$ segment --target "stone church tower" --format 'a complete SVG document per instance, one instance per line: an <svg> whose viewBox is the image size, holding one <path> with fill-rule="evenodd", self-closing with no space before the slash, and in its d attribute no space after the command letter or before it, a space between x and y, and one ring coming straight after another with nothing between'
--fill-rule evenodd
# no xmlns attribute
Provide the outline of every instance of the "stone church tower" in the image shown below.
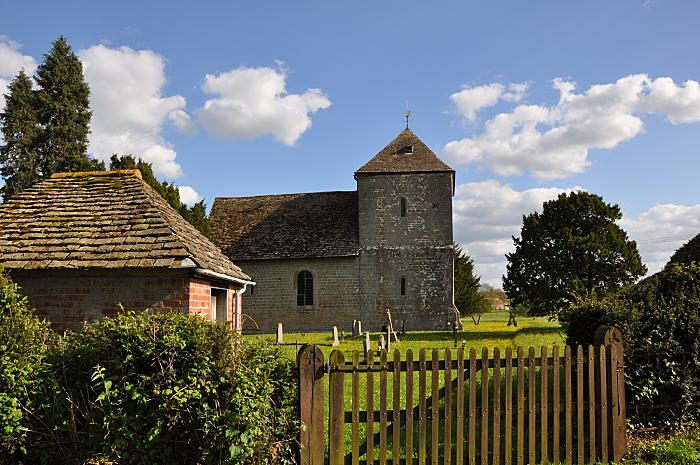
<svg viewBox="0 0 700 465"><path fill-rule="evenodd" d="M245 331L273 332L278 323L283 323L285 331L329 331L332 325L349 332L355 319L362 320L364 330L378 331L387 321L386 309L391 311L394 323L401 321L407 330L452 329L457 315L453 302L453 255L452 200L455 182L455 171L439 159L408 127L356 172L357 190L241 197L217 197L212 205L211 220L214 242L258 284L249 287L244 296L246 313L243 323Z"/></svg>
<svg viewBox="0 0 700 465"><path fill-rule="evenodd" d="M406 328L447 329L455 322L455 311L453 303L453 254L452 199L454 188L455 171L439 159L408 127L396 138L367 163L355 172L357 183L359 222L359 267L360 285L359 308L368 313L364 320L383 319L386 309L391 309L393 320L405 320Z"/></svg>

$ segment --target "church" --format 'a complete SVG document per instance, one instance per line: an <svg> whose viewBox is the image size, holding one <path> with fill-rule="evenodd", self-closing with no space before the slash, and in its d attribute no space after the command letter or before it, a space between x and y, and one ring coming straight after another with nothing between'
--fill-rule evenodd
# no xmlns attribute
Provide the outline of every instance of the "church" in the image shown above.
<svg viewBox="0 0 700 465"><path fill-rule="evenodd" d="M281 322L286 332L329 331L333 325L346 332L352 328L353 320L362 320L363 330L376 331L388 323L387 310L391 312L394 326L408 330L447 330L455 326L458 314L453 302L453 252L452 200L455 186L455 171L445 163L407 127L397 137L354 173L358 190L240 197L217 197L213 204L210 217L215 244L257 283L245 290L244 332L273 332Z"/></svg>

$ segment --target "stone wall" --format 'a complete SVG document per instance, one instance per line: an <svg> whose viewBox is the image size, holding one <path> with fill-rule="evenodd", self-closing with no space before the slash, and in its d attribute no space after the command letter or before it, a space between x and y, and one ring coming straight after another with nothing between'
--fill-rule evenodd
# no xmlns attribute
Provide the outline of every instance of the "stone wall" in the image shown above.
<svg viewBox="0 0 700 465"><path fill-rule="evenodd" d="M77 271L40 271L12 272L10 277L21 286L21 293L29 298L29 302L39 315L47 318L55 329L60 331L66 329L76 330L81 328L83 322L114 315L120 310L120 305L126 310L146 310L179 311L202 315L206 318L210 318L210 294L212 286L226 288L226 284L192 277L188 274L176 273L160 270L153 270L151 274L140 272L125 276L124 271L116 272L97 271L89 274ZM227 289L228 319L236 324L236 295L234 289Z"/></svg>
<svg viewBox="0 0 700 465"><path fill-rule="evenodd" d="M386 321L386 308L391 309L394 320L406 320L405 329L448 329L454 324L453 287L452 173L408 173L404 174L364 175L358 177L360 263L360 316L366 328L373 329ZM406 200L406 215L401 214L401 198ZM401 278L405 279L405 295L401 295Z"/></svg>
<svg viewBox="0 0 700 465"><path fill-rule="evenodd" d="M285 332L322 331L331 331L332 325L349 332L352 328L352 321L357 318L358 300L358 266L356 257L337 258L240 261L236 263L256 282L256 286L247 290L244 295L245 303L243 310L243 331L248 332L274 332L279 322L283 323ZM297 274L305 269L312 273L314 286L314 305L309 307L298 307L296 294Z"/></svg>

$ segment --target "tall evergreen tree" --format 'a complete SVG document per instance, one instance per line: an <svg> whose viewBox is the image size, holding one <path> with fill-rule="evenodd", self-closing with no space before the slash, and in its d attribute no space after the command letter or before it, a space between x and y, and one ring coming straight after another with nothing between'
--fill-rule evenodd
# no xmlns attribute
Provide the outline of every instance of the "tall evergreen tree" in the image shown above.
<svg viewBox="0 0 700 465"><path fill-rule="evenodd" d="M456 305L462 316L470 316L475 324L479 324L481 316L490 308L489 302L480 291L480 278L475 275L473 259L465 254L459 245L455 244L454 261L454 300Z"/></svg>
<svg viewBox="0 0 700 465"><path fill-rule="evenodd" d="M34 93L31 80L22 69L17 76L9 85L4 112L0 113L0 125L5 145L0 146L0 173L5 181L5 185L0 189L5 200L15 193L29 187L40 179L38 157L36 147L37 138L41 131L34 103Z"/></svg>
<svg viewBox="0 0 700 465"><path fill-rule="evenodd" d="M160 194L168 203L172 207L180 213L182 217L191 224L206 237L211 239L211 229L209 220L206 214L206 204L204 200L194 204L191 208L180 201L179 190L175 184L157 180L153 172L152 165L140 159L137 159L131 155L125 155L121 156L113 154L110 160L110 169L114 170L121 169L140 169L144 181Z"/></svg>
<svg viewBox="0 0 700 465"><path fill-rule="evenodd" d="M96 169L104 169L104 165L88 157L87 153L89 128L92 113L89 107L89 87L85 81L81 62L72 50L65 38L61 36L53 43L53 47L44 57L44 62L38 67L35 80L39 88L36 94L36 105L39 121L43 128L38 140L37 147L40 162L39 166L42 177L49 177L53 172L70 171L82 171Z"/></svg>

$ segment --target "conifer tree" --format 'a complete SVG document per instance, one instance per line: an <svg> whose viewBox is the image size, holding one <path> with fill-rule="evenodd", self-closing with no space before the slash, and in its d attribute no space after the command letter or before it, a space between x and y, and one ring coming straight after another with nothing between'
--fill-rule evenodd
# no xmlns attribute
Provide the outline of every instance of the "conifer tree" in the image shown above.
<svg viewBox="0 0 700 465"><path fill-rule="evenodd" d="M454 259L454 300L456 305L462 316L470 316L475 324L479 324L481 316L490 308L489 303L480 291L480 278L475 275L473 259L465 254L459 245L455 244Z"/></svg>
<svg viewBox="0 0 700 465"><path fill-rule="evenodd" d="M0 126L3 135L4 143L0 148L0 172L6 183L1 189L4 201L16 192L23 190L38 181L40 177L36 147L37 138L41 131L34 103L34 93L31 80L22 69L17 76L9 85L4 112L0 113Z"/></svg>
<svg viewBox="0 0 700 465"><path fill-rule="evenodd" d="M43 128L37 143L37 150L39 157L39 166L42 177L48 177L54 172L104 169L104 165L88 157L87 152L90 120L92 112L89 107L89 87L85 81L81 62L72 50L65 38L61 36L53 43L53 47L44 57L44 62L38 67L35 79L39 89L36 94L36 107L39 121Z"/></svg>

